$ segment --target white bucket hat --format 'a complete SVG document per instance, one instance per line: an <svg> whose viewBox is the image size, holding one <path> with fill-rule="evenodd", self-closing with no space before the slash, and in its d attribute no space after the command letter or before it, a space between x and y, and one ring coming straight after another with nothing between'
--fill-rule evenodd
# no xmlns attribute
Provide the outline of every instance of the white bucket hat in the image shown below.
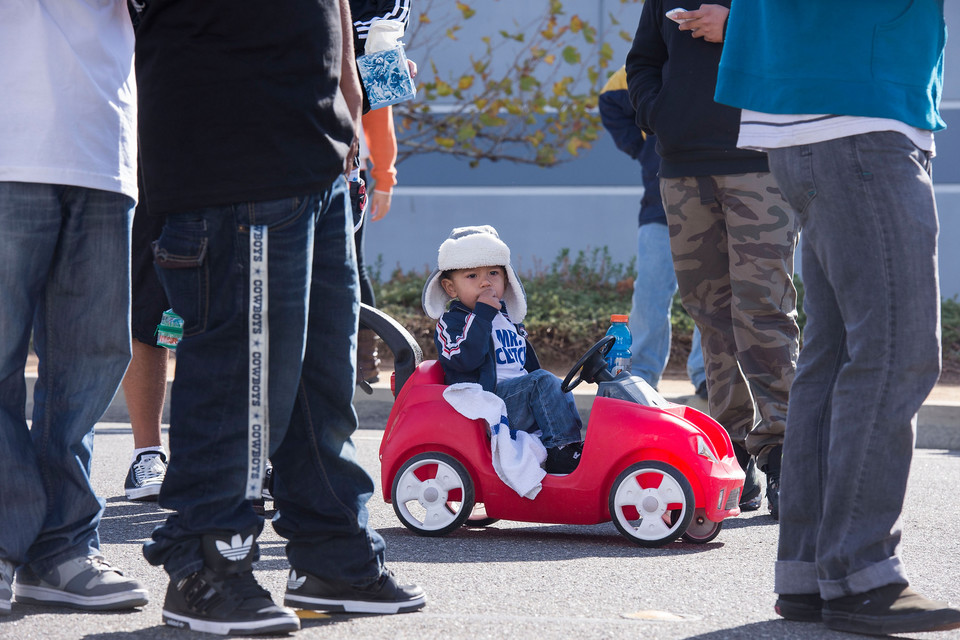
<svg viewBox="0 0 960 640"><path fill-rule="evenodd" d="M438 251L437 269L432 272L428 278L422 292L422 305L425 312L431 318L440 319L451 299L444 290L440 282L442 273L448 270L462 269L486 266L502 266L506 269L507 283L503 299L512 322L521 323L526 314L527 308L524 289L510 262L510 250L500 238L495 228L488 225L454 228L450 235L441 245Z"/></svg>

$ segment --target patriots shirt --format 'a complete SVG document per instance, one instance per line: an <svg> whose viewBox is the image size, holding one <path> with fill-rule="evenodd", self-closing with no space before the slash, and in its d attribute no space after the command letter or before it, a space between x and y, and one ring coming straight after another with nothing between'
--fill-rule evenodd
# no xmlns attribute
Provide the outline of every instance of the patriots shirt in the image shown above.
<svg viewBox="0 0 960 640"><path fill-rule="evenodd" d="M527 373L524 367L526 359L526 339L518 333L515 326L501 313L497 313L492 324L492 336L494 344L497 380L501 381L519 377Z"/></svg>

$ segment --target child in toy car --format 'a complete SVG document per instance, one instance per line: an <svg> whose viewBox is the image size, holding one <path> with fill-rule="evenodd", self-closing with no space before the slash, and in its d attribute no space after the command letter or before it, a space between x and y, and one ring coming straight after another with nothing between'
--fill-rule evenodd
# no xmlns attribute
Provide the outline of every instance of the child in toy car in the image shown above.
<svg viewBox="0 0 960 640"><path fill-rule="evenodd" d="M436 270L429 276L423 291L422 302L426 315L439 319L434 338L446 383L477 382L486 391L494 393L504 401L511 428L531 432L537 432L548 453L544 467L548 473L567 474L577 468L582 450L582 423L571 393L562 392L559 378L541 368L522 324L527 308L523 287L510 262L510 250L492 226L457 227L440 246Z"/></svg>

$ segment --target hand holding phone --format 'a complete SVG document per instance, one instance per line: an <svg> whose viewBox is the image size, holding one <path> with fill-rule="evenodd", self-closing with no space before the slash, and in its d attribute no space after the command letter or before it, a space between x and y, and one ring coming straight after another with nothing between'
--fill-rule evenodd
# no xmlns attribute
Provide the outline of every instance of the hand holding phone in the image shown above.
<svg viewBox="0 0 960 640"><path fill-rule="evenodd" d="M681 7L677 7L666 12L665 16L676 23L681 24L690 18L684 19L676 17L681 13L685 13L687 10Z"/></svg>

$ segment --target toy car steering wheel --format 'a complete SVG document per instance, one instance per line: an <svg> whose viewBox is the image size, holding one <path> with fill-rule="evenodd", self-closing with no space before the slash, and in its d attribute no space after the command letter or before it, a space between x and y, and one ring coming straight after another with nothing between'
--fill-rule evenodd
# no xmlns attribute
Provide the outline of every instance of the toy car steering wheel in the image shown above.
<svg viewBox="0 0 960 640"><path fill-rule="evenodd" d="M606 371L606 363L605 358L617 340L614 336L606 336L591 347L572 367L562 382L561 389L565 394L575 388L583 381L590 383L594 382L600 373ZM613 379L609 375L606 380Z"/></svg>

